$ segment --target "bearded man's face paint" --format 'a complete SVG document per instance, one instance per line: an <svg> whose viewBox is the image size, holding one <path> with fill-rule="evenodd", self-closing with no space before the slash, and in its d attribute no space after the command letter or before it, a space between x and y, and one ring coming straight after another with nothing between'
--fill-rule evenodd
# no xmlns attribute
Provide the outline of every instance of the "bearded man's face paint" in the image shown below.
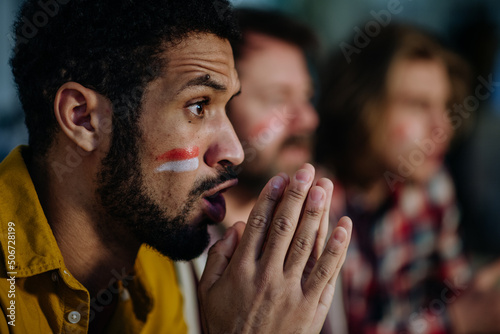
<svg viewBox="0 0 500 334"><path fill-rule="evenodd" d="M176 172L178 173L194 171L198 169L199 165L199 148L196 146L186 148L177 148L166 152L158 157L156 160L163 163L155 170L158 172Z"/></svg>

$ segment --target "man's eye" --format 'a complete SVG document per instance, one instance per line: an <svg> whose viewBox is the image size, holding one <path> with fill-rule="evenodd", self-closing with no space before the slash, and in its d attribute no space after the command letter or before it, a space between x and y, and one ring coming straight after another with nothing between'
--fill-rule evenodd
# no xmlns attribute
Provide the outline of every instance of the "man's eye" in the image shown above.
<svg viewBox="0 0 500 334"><path fill-rule="evenodd" d="M205 112L205 106L208 104L209 100L207 99L204 100L195 102L187 106L187 109L196 116L199 117L203 117L203 116Z"/></svg>

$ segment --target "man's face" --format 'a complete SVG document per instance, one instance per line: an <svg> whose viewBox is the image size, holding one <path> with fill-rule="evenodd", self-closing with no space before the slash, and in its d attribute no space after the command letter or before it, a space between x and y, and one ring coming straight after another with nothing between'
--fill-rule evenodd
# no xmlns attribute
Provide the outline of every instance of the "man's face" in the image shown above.
<svg viewBox="0 0 500 334"><path fill-rule="evenodd" d="M292 173L304 163L312 159L312 136L318 125L318 116L310 101L313 94L312 84L303 52L297 47L277 39L256 33L247 33L247 44L244 49L242 58L238 60L237 67L242 86L242 93L229 103L228 114L242 143L245 153L245 163L242 168L241 181L261 187L260 183L280 171Z"/></svg>
<svg viewBox="0 0 500 334"><path fill-rule="evenodd" d="M452 133L451 125L447 115L447 103L450 97L450 84L448 75L443 64L435 60L399 60L393 67L388 76L388 107L382 144L379 148L384 161L389 168L394 171L405 161L407 170L411 172L410 179L421 182L425 182L441 167Z"/></svg>
<svg viewBox="0 0 500 334"><path fill-rule="evenodd" d="M114 133L113 141L118 144L111 148L108 157L104 159L99 192L103 206L110 215L122 222L139 240L152 246L173 259L190 259L200 254L208 244L207 224L223 221L225 214L225 202L220 192L237 183L231 167L243 161L243 150L225 113L226 103L241 89L234 65L232 52L229 42L213 35L200 33L191 35L167 50L163 56L168 61L163 74L147 86L144 94L136 133L118 135Z"/></svg>

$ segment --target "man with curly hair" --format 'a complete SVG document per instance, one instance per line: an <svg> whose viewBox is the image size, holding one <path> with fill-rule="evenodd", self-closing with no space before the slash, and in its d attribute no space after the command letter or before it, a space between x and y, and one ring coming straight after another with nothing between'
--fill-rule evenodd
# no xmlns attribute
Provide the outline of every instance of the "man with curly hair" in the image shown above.
<svg viewBox="0 0 500 334"><path fill-rule="evenodd" d="M16 45L11 62L29 133L29 145L16 148L0 165L0 223L3 272L0 281L0 304L5 316L0 322L1 333L79 333L83 332L144 333L186 333L181 294L172 261L193 259L209 245L208 225L220 222L225 217L224 191L238 182L234 168L243 161L243 150L226 115L225 105L241 90L229 41L238 38L228 1L86 0L28 0L22 7L15 25ZM246 224L237 222L211 250L199 288L202 326L205 333L314 333L320 330L333 296L333 289L348 243L352 222L343 218L330 240L316 236L320 225L327 221L328 211L325 204L331 184L327 179L313 185L314 168L306 163L291 177L283 173L273 177L264 188ZM320 248L327 243L321 257L311 256L314 245ZM314 266L303 269L312 257Z"/></svg>

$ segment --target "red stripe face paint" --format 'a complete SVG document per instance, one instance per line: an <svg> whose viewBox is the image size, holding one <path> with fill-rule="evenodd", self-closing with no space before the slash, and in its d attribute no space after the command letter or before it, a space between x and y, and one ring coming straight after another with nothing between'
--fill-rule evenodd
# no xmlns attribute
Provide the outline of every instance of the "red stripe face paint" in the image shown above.
<svg viewBox="0 0 500 334"><path fill-rule="evenodd" d="M157 162L158 161L184 160L191 159L199 156L199 149L196 145L192 147L188 148L179 148L171 150L161 155L156 158Z"/></svg>
<svg viewBox="0 0 500 334"><path fill-rule="evenodd" d="M197 170L199 166L199 148L196 146L186 148L178 148L168 151L161 155L156 158L156 161L163 162L156 170L158 172L165 172L169 171L176 172L185 172Z"/></svg>

